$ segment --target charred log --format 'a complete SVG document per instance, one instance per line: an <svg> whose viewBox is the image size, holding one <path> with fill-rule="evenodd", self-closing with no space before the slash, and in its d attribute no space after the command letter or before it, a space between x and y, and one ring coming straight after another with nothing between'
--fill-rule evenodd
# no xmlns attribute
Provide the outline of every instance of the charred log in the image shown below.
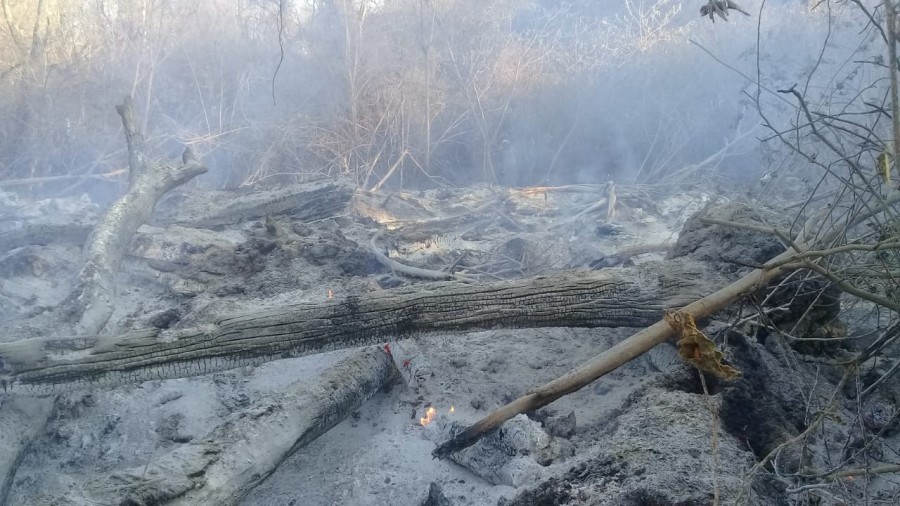
<svg viewBox="0 0 900 506"><path fill-rule="evenodd" d="M53 352L60 347L40 338L0 344L0 387L9 394L44 395L72 389L106 387L152 379L188 377L284 358L381 343L390 338L440 332L456 332L500 327L517 328L540 327L644 327L659 319L664 308L679 307L709 291L709 278L701 265L683 262L649 264L616 273L583 272L480 285L439 284L428 289L401 288L376 294L305 304L223 318L213 325L164 333L147 332L115 337L78 337L91 349L90 353Z"/></svg>
<svg viewBox="0 0 900 506"><path fill-rule="evenodd" d="M313 380L304 379L289 386L283 392L261 399L248 409L232 415L204 437L154 459L150 464L90 480L85 492L93 504L153 504L180 505L209 504L224 505L237 504L245 495L273 472L282 462L299 449L307 445L339 423L360 407L394 376L395 370L387 353L382 348L366 348L350 355Z"/></svg>

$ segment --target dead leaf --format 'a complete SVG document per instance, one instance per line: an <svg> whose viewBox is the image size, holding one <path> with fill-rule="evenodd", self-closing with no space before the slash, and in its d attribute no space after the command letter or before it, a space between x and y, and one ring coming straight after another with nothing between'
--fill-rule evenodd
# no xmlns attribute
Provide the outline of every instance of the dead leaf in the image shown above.
<svg viewBox="0 0 900 506"><path fill-rule="evenodd" d="M677 344L680 356L703 371L727 380L735 379L741 375L740 371L728 365L722 363L723 353L717 349L715 343L706 336L697 328L692 315L687 312L666 310L664 317L666 321L674 330L678 338Z"/></svg>

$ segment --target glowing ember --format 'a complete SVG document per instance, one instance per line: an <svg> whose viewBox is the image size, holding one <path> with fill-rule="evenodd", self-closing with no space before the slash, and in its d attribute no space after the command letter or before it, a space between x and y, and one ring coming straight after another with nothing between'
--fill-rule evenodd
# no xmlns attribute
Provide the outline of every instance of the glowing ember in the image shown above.
<svg viewBox="0 0 900 506"><path fill-rule="evenodd" d="M436 409L433 407L429 407L426 411L424 417L419 418L421 426L425 426L432 422L436 414Z"/></svg>

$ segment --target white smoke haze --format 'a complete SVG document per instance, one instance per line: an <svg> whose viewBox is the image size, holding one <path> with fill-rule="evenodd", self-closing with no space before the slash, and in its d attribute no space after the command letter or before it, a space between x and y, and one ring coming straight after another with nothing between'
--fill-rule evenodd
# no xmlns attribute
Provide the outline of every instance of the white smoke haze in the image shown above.
<svg viewBox="0 0 900 506"><path fill-rule="evenodd" d="M879 49L863 43L874 33L851 3L768 2L744 1L752 16L732 15L727 23L700 18L696 2L629 0L623 2L399 1L165 1L50 0L36 31L37 4L31 1L9 1L0 43L3 64L0 101L0 178L11 180L65 175L104 174L125 168L127 156L113 105L131 93L145 128L150 154L174 159L188 143L213 170L195 184L218 188L294 181L321 174L347 174L362 186L375 184L400 159L398 175L388 186L418 188L486 182L503 185L586 182L662 183L666 175L705 160L744 133L705 177L752 179L767 171L776 142L759 143L765 137L754 102L757 75L767 89L806 86L810 99L836 107L876 78L879 68L861 63ZM52 195L88 193L96 200L109 201L120 192L122 182L88 179L27 186L16 189ZM761 101L773 122L789 122L797 108L763 91ZM876 86L862 92L876 96L884 86ZM828 53L819 61L827 37Z"/></svg>

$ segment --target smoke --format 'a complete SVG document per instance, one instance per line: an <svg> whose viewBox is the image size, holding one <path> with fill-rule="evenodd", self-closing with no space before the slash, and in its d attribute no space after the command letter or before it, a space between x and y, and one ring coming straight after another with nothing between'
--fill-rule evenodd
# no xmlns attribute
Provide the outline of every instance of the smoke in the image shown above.
<svg viewBox="0 0 900 506"><path fill-rule="evenodd" d="M583 182L655 183L704 161L729 145L724 157L705 169L701 176L728 180L753 178L770 169L771 151L782 148L760 142L762 133L733 140L763 122L756 109L757 75L767 91L801 84L821 102L839 107L843 99L877 80L877 68L853 62L868 59L864 18L850 6L819 5L814 11L802 2L767 2L759 20L759 1L741 3L753 16L733 15L728 23L699 18L699 3L673 0L489 2L471 0L366 2L339 0L315 2L156 2L147 10L135 2L59 1L61 23L46 23L42 61L22 60L17 41L29 41L37 12L28 5L19 5L13 31L0 34L0 54L20 63L2 73L0 178L37 178L66 174L105 174L127 166L122 131L112 106L131 93L145 128L151 157L174 161L189 144L212 169L195 184L216 188L275 184L325 175L347 175L363 186L374 184L398 164L387 184L391 189L470 184L481 181L507 185ZM41 183L16 189L48 194L88 193L105 202L121 193L122 181L101 183ZM764 90L759 94L764 113L772 123L790 123L797 106ZM284 56L272 94L272 78L280 59L279 28L283 28Z"/></svg>

